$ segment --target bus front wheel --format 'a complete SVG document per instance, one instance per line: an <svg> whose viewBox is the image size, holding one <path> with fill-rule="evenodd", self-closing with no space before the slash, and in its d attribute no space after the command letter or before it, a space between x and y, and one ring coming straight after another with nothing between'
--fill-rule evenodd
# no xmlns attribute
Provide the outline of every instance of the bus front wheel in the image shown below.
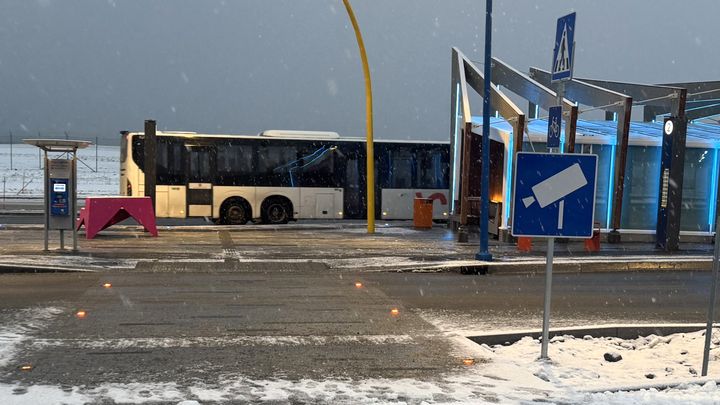
<svg viewBox="0 0 720 405"><path fill-rule="evenodd" d="M234 198L227 201L223 204L221 220L226 224L233 225L243 225L248 222L250 215L249 205L244 199Z"/></svg>
<svg viewBox="0 0 720 405"><path fill-rule="evenodd" d="M282 198L272 198L265 201L262 210L262 218L264 223L269 224L286 224L290 219L291 208L289 202Z"/></svg>

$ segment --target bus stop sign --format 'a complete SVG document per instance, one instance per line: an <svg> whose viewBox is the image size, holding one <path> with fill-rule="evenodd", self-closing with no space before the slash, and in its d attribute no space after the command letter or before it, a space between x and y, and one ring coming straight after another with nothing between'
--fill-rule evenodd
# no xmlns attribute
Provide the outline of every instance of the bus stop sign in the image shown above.
<svg viewBox="0 0 720 405"><path fill-rule="evenodd" d="M512 236L545 237L587 238L592 237L596 188L597 155L583 154L566 154L519 152L517 157L515 170L512 227Z"/></svg>

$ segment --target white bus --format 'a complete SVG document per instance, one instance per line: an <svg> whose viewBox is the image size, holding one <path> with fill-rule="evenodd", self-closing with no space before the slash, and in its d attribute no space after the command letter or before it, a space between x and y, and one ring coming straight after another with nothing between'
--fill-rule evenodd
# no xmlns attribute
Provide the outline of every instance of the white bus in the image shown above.
<svg viewBox="0 0 720 405"><path fill-rule="evenodd" d="M333 132L265 131L257 135L205 135L188 132L166 132L157 132L156 177L156 216L171 218L206 217L223 224L244 224L250 221L277 224L299 219L366 219L366 149L364 139L344 138ZM413 201L416 196L434 199L434 220L446 220L448 215L449 143L437 142L375 141L376 198L376 219L411 219L413 215ZM144 196L144 133L122 132L120 191L122 195Z"/></svg>

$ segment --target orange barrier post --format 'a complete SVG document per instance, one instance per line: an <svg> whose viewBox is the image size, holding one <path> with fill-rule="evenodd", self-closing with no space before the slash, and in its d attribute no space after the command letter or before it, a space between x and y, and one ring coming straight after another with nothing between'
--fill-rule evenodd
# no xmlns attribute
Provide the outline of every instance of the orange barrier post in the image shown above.
<svg viewBox="0 0 720 405"><path fill-rule="evenodd" d="M595 226L593 230L593 233L592 237L584 240L584 244L586 252L598 252L600 249L600 223L595 221Z"/></svg>
<svg viewBox="0 0 720 405"><path fill-rule="evenodd" d="M517 240L517 246L519 251L524 252L531 252L532 248L532 239L529 237L518 237Z"/></svg>

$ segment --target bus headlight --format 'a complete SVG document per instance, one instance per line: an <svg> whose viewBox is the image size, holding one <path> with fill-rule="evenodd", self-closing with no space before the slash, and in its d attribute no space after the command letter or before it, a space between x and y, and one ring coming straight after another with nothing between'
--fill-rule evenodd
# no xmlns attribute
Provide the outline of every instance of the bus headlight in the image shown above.
<svg viewBox="0 0 720 405"><path fill-rule="evenodd" d="M383 212L382 214L383 216L387 216L389 214L387 212Z"/></svg>

